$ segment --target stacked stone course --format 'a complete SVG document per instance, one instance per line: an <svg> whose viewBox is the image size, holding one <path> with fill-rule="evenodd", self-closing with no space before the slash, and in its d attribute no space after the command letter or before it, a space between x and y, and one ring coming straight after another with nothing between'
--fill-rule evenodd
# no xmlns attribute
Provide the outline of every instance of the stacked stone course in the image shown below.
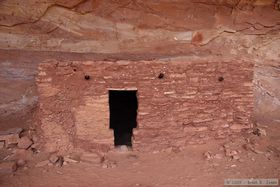
<svg viewBox="0 0 280 187"><path fill-rule="evenodd" d="M50 151L68 152L76 148L91 150L105 151L113 148L113 132L109 128L109 113L108 90L112 89L129 90L137 90L138 104L138 127L134 129L133 144L134 149L145 151L154 150L159 150L174 146L180 147L192 143L202 143L208 139L215 138L223 138L251 127L251 117L253 110L253 63L242 60L220 61L210 61L204 60L160 61L77 61L65 62L51 61L40 64L37 82L40 103L38 116L40 127L45 138L45 148ZM89 75L90 79L86 80L84 75ZM161 72L164 76L159 78Z"/></svg>

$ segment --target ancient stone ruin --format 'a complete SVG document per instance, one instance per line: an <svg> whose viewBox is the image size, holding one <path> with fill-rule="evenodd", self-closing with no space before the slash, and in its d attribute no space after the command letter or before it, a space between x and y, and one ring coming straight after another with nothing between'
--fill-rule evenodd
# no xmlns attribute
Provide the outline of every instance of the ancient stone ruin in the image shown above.
<svg viewBox="0 0 280 187"><path fill-rule="evenodd" d="M224 186L232 181L227 179L240 179L251 182L263 181L279 185L280 136L280 0L0 0L0 186L96 186L113 187L134 186L145 187L164 186L173 187Z"/></svg>
<svg viewBox="0 0 280 187"><path fill-rule="evenodd" d="M253 109L253 62L235 59L231 60L183 59L170 61L78 61L68 62L50 61L39 65L37 81L39 96L39 110L38 119L46 142L45 148L50 151L66 152L76 148L81 148L85 150L107 150L112 149L118 138L117 129L111 127L120 121L116 126L124 126L123 131L133 129L132 142L129 142L131 137L121 144L127 145L132 143L134 148L138 150L152 150L166 148L172 146L183 146L190 143L195 143L212 138L223 138L247 128L251 127L251 117ZM123 99L121 94L126 94L124 98L135 97L136 101ZM132 124L133 119L137 124L130 128L126 123ZM125 115L120 114L117 110L124 110ZM133 109L137 115L133 114Z"/></svg>

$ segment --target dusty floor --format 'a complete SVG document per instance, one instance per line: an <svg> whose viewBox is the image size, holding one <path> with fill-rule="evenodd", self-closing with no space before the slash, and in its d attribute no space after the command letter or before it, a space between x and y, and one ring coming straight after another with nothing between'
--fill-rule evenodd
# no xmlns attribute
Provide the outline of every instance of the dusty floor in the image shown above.
<svg viewBox="0 0 280 187"><path fill-rule="evenodd" d="M208 186L223 186L224 179L233 178L280 178L280 134L280 121L272 122L262 122L261 128L266 130L267 136L257 136L250 132L245 132L242 137L229 138L228 140L215 140L202 145L190 145L181 150L177 148L169 149L162 152L145 153L133 152L110 152L101 163L97 163L96 159L83 161L76 163L68 163L60 167L47 165L39 167L34 166L38 161L43 160L46 156L42 153L31 156L32 160L28 161L27 166L20 168L13 174L0 174L0 186L102 186L199 186L203 187ZM255 149L250 149L252 145Z"/></svg>

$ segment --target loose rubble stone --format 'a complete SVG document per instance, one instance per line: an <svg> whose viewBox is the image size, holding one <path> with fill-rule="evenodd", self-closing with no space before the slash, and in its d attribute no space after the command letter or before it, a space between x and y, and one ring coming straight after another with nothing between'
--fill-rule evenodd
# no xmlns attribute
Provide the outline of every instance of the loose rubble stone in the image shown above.
<svg viewBox="0 0 280 187"><path fill-rule="evenodd" d="M239 162L242 163L244 162L244 159L238 159Z"/></svg>
<svg viewBox="0 0 280 187"><path fill-rule="evenodd" d="M257 154L263 154L265 152L255 149L252 150L252 151Z"/></svg>
<svg viewBox="0 0 280 187"><path fill-rule="evenodd" d="M20 159L19 160L18 159L16 163L17 165L17 166L21 167L25 165L27 163L26 160Z"/></svg>
<svg viewBox="0 0 280 187"><path fill-rule="evenodd" d="M70 157L65 157L64 160L65 162L72 163L78 163L79 161L69 158Z"/></svg>
<svg viewBox="0 0 280 187"><path fill-rule="evenodd" d="M8 162L4 162L0 163L0 173L11 173L15 171L16 171L17 167L16 162L12 161Z"/></svg>
<svg viewBox="0 0 280 187"><path fill-rule="evenodd" d="M254 146L250 144L244 144L243 147L245 150L254 152L254 153L258 154L262 154L265 152L256 149L255 146Z"/></svg>
<svg viewBox="0 0 280 187"><path fill-rule="evenodd" d="M5 143L6 148L11 147L17 144L19 140L19 134L24 130L21 128L12 128L14 129L10 129L6 131L0 131L0 141L4 141Z"/></svg>
<svg viewBox="0 0 280 187"><path fill-rule="evenodd" d="M72 154L66 157L74 160L75 160L79 162L81 161L81 154L74 154L76 153Z"/></svg>
<svg viewBox="0 0 280 187"><path fill-rule="evenodd" d="M38 149L34 148L31 147L31 151L35 154L39 153L40 151Z"/></svg>
<svg viewBox="0 0 280 187"><path fill-rule="evenodd" d="M271 153L273 153L278 157L280 157L280 149L270 145L267 147Z"/></svg>
<svg viewBox="0 0 280 187"><path fill-rule="evenodd" d="M240 132L243 128L244 130L244 125L238 124L234 124L230 126L230 129Z"/></svg>
<svg viewBox="0 0 280 187"><path fill-rule="evenodd" d="M271 160L271 154L269 153L265 153L265 157L269 160Z"/></svg>
<svg viewBox="0 0 280 187"><path fill-rule="evenodd" d="M17 147L18 145L18 148L23 149L27 149L34 143L27 137L23 137L19 139L18 143Z"/></svg>
<svg viewBox="0 0 280 187"><path fill-rule="evenodd" d="M232 158L234 160L239 160L240 158L241 157L237 155L233 155Z"/></svg>
<svg viewBox="0 0 280 187"><path fill-rule="evenodd" d="M107 164L103 163L102 165L102 169L103 167L104 169L109 167L108 166Z"/></svg>
<svg viewBox="0 0 280 187"><path fill-rule="evenodd" d="M12 147L18 143L19 139L19 135L17 134L11 134L7 135L1 135L0 140L4 140L5 142L6 149L7 148Z"/></svg>
<svg viewBox="0 0 280 187"><path fill-rule="evenodd" d="M32 151L24 149L15 149L11 152L13 153L9 159L12 160L19 160L17 159L29 160L33 159L33 155Z"/></svg>
<svg viewBox="0 0 280 187"><path fill-rule="evenodd" d="M205 152L204 155L204 157L208 160L212 159L212 153L208 151L209 152Z"/></svg>
<svg viewBox="0 0 280 187"><path fill-rule="evenodd" d="M231 147L227 144L224 144L223 146L224 148L228 148Z"/></svg>
<svg viewBox="0 0 280 187"><path fill-rule="evenodd" d="M101 167L102 165L102 168L116 168L117 167L117 163L113 161L106 160L102 163Z"/></svg>
<svg viewBox="0 0 280 187"><path fill-rule="evenodd" d="M255 130L254 128L253 134L260 136L266 136L267 134L265 129L260 128L256 128Z"/></svg>
<svg viewBox="0 0 280 187"><path fill-rule="evenodd" d="M35 142L35 143L39 141L39 137L35 134L33 134L32 137L33 142Z"/></svg>
<svg viewBox="0 0 280 187"><path fill-rule="evenodd" d="M237 151L228 149L225 149L225 156L230 157L231 157L238 154Z"/></svg>
<svg viewBox="0 0 280 187"><path fill-rule="evenodd" d="M179 147L173 147L175 146L171 147L170 147L164 150L164 152L171 153L179 153L181 151Z"/></svg>
<svg viewBox="0 0 280 187"><path fill-rule="evenodd" d="M5 131L0 131L0 138L2 135L15 134L19 134L24 130L21 128L13 128L9 129Z"/></svg>
<svg viewBox="0 0 280 187"><path fill-rule="evenodd" d="M38 143L33 143L31 146L31 148L38 149L40 144Z"/></svg>
<svg viewBox="0 0 280 187"><path fill-rule="evenodd" d="M221 154L216 154L215 153L214 158L218 159L222 159L223 157L223 155Z"/></svg>
<svg viewBox="0 0 280 187"><path fill-rule="evenodd" d="M42 161L36 164L35 167L43 167L49 164L50 163L49 160L44 160L46 161Z"/></svg>
<svg viewBox="0 0 280 187"><path fill-rule="evenodd" d="M51 155L49 159L50 162L54 164L59 160L59 157L56 155Z"/></svg>
<svg viewBox="0 0 280 187"><path fill-rule="evenodd" d="M251 151L255 148L250 144L244 144L242 147L247 151Z"/></svg>
<svg viewBox="0 0 280 187"><path fill-rule="evenodd" d="M58 159L56 163L55 164L56 166L61 167L62 167L64 162L64 158L62 156L58 156Z"/></svg>
<svg viewBox="0 0 280 187"><path fill-rule="evenodd" d="M56 171L57 174L63 175L63 172L59 171Z"/></svg>

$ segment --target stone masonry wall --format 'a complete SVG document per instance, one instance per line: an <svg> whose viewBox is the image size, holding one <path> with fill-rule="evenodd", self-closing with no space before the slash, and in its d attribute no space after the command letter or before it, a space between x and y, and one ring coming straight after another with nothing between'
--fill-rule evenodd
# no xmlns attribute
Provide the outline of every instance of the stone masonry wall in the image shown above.
<svg viewBox="0 0 280 187"><path fill-rule="evenodd" d="M226 61L186 60L184 61L119 61L114 62L104 61L64 62L50 61L39 65L39 73L37 79L37 83L39 94L39 108L38 119L45 141L45 148L50 151L68 152L76 148L92 151L92 150L105 151L113 148L113 132L109 128L109 120L108 89L138 89L138 127L134 130L133 145L134 149L142 151L159 150L173 146L178 147L188 144L202 143L211 138L224 138L230 135L234 135L244 129L251 127L251 116L253 109L253 63L241 60ZM157 77L160 73L164 74L163 80ZM85 80L84 75L89 75L91 79Z"/></svg>

